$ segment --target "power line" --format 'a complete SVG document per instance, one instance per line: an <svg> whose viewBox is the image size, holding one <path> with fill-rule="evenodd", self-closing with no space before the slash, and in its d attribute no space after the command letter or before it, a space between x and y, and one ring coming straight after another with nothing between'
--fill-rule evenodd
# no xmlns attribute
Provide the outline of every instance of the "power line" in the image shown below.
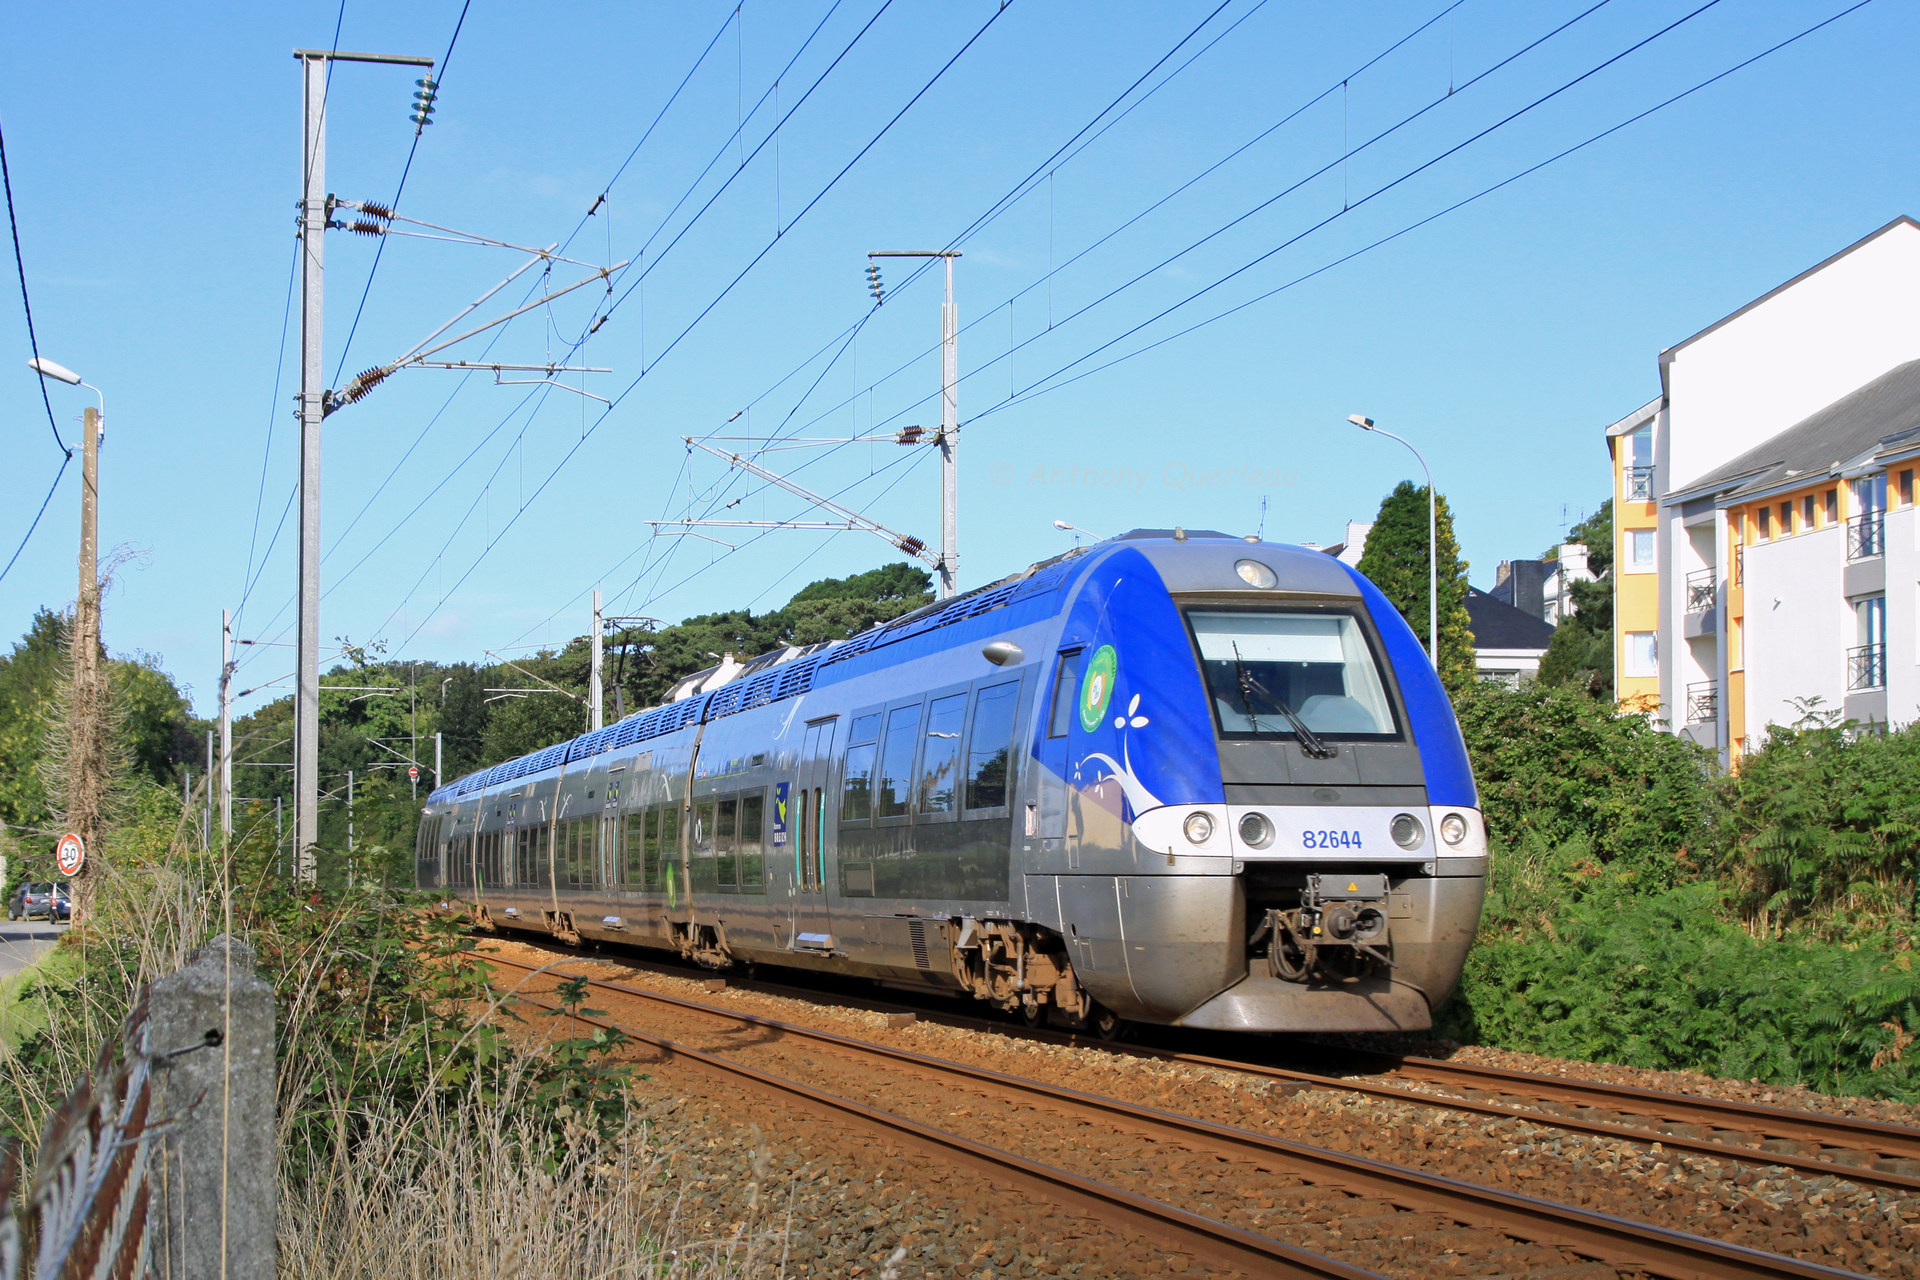
<svg viewBox="0 0 1920 1280"><path fill-rule="evenodd" d="M23 307L31 350L36 361L40 357L27 282L5 148L4 130L0 127L0 184L4 190ZM43 377L36 374L36 382L40 389L48 423L59 448L70 458L72 451L64 442L57 427Z"/></svg>
<svg viewBox="0 0 1920 1280"><path fill-rule="evenodd" d="M970 422L1060 389L1228 317L1316 277L1482 199L1592 145L1784 49L1874 2L1862 0L1698 83L1523 170L1290 281L1061 382L1042 385L1138 331L1139 326L1037 380L1026 389L974 415Z"/></svg>
<svg viewBox="0 0 1920 1280"><path fill-rule="evenodd" d="M1000 5L968 39L873 136L768 243L695 317L651 363L645 366L623 390L611 400L595 421L589 426L542 480L531 496L510 518L499 534L492 538L455 582L401 643L402 648L471 575L499 542L516 524L527 508L532 505L618 406L631 394L645 376L701 322L780 241L783 235L806 216L899 121L1000 18L1008 6ZM893 1L887 0L862 31L862 35ZM852 47L851 42L832 65L836 67ZM389 616L389 622L405 604L404 600Z"/></svg>
<svg viewBox="0 0 1920 1280"><path fill-rule="evenodd" d="M1210 231L1064 317L1051 328L1010 346L1008 350L971 368L960 380L972 379L1104 304L1359 154L1594 13L1610 1L1602 0L1492 65L1452 91L1433 100L1242 213ZM1310 235L1523 116L1719 4L1722 0L1707 0L1703 5L1426 161L1356 201L1345 202L1342 208L1285 240L1079 359L1087 359L1175 311ZM927 401L930 396L911 403L882 422L891 422Z"/></svg>
<svg viewBox="0 0 1920 1280"><path fill-rule="evenodd" d="M1071 257L1055 266L1050 267L1048 271L994 306L981 311L978 317L963 326L962 332L970 331L977 325L983 323L990 317L997 315L1000 310L1011 305L1048 282L1092 253L1198 183L1202 181L1322 101L1399 49L1460 6L1466 0L1453 0L1455 1L1373 56L1352 71L1332 82L1324 89L1239 146L1235 148L1166 194L1082 249ZM802 429L820 421L857 400L859 396L869 394L905 371L916 363L939 350L940 346L936 343L906 360L884 375L854 392L852 396L835 404L803 425ZM1146 100L1150 95L1164 85L1194 60L1190 59L1152 90L1127 108L1127 111L1086 141L1057 164L1050 160L1046 166L1050 174L1079 155L1119 119ZM978 221L973 227L954 238L949 247L957 245L972 235L977 230L991 222L991 218ZM908 276L894 292L904 291L928 268L923 264L912 272ZM1196 59L1232 31L1234 27L1230 27L1206 47L1194 55ZM1508 62L1513 61L1511 57L1473 79L1478 80ZM1047 333L1076 317L1071 315L1057 324L1050 324ZM933 397L927 396L909 406L905 411L910 411ZM1463 85L1451 90L1449 96L1459 92L1468 86ZM1525 53L1541 41L1536 41L1519 52ZM1028 343L1022 343L1012 348L1013 352L1023 348ZM1368 144L1362 146L1341 159L1347 159ZM1550 33L1546 39L1566 28L1563 26ZM1444 97L1434 101L1433 105L1446 101ZM1104 298L1096 301L1095 305L1107 300ZM1044 335L1037 335L1030 342ZM1586 13L1590 13L1594 10L1590 9ZM1244 15L1240 21L1246 20ZM1339 159L1333 163L1340 163Z"/></svg>
<svg viewBox="0 0 1920 1280"><path fill-rule="evenodd" d="M72 454L70 449L66 454L60 467L35 517L12 556L8 561L4 569L0 569L0 581L3 581L19 558L44 515L59 484L72 460Z"/></svg>
<svg viewBox="0 0 1920 1280"><path fill-rule="evenodd" d="M274 429L280 410L279 392L284 371L294 285L298 274L300 248L296 243L290 264L286 298L283 304L283 322L277 352L277 360L255 509L250 537L247 564L243 577L243 591L234 611L233 625L238 629L257 577L254 571L254 559L274 436ZM276 527L274 543L280 530ZM266 553L271 554L271 542Z"/></svg>

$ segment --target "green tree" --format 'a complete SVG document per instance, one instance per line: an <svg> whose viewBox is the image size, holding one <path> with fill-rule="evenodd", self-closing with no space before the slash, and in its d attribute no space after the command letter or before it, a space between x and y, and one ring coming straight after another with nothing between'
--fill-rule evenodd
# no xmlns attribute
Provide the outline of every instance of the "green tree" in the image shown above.
<svg viewBox="0 0 1920 1280"><path fill-rule="evenodd" d="M1358 569L1387 596L1425 646L1429 623L1428 490L1404 480L1384 499L1368 536ZM1466 607L1468 562L1460 558L1447 499L1441 494L1435 504L1440 641L1438 666L1443 681L1451 691L1462 690L1475 681L1474 643Z"/></svg>
<svg viewBox="0 0 1920 1280"><path fill-rule="evenodd" d="M1613 542L1612 501L1609 497L1594 515L1569 530L1568 541L1583 543L1588 549L1588 567L1596 579L1573 584L1570 591L1574 608L1572 614L1559 622L1537 677L1544 684L1581 689L1596 699L1611 703L1614 693L1612 546Z"/></svg>

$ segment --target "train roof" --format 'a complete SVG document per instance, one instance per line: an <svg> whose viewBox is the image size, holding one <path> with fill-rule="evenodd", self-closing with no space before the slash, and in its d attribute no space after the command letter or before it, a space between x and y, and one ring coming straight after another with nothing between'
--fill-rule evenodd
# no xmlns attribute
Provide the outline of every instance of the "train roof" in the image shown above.
<svg viewBox="0 0 1920 1280"><path fill-rule="evenodd" d="M1340 563L1316 551L1206 530L1175 529L1139 529L1035 563L1019 573L948 599L934 602L844 640L803 647L787 647L741 661L732 659L682 678L661 705L636 712L611 725L467 775L436 788L427 799L429 805L447 802L535 773L670 734L692 724L710 721L806 693L834 666L897 643L1051 593L1067 583L1095 552L1125 544L1154 543L1152 559L1175 591L1214 583L1182 582L1195 567L1215 564L1235 543L1259 545L1262 555L1286 560L1290 577L1305 578L1305 588L1343 596L1356 592Z"/></svg>

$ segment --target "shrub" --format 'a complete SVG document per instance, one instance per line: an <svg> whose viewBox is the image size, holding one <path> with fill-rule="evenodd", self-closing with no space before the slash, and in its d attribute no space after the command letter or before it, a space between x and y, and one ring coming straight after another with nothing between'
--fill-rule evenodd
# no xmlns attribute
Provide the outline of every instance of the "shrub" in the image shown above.
<svg viewBox="0 0 1920 1280"><path fill-rule="evenodd" d="M1735 908L1751 930L1772 936L1798 923L1828 937L1892 927L1910 935L1915 917L1916 880L1920 878L1920 726L1886 734L1858 734L1812 708L1796 728L1773 728L1764 745L1744 758L1739 772L1721 783L1714 844L1717 870L1733 889Z"/></svg>
<svg viewBox="0 0 1920 1280"><path fill-rule="evenodd" d="M1576 690L1534 684L1512 690L1482 682L1456 696L1455 706L1472 760L1490 836L1502 853L1530 844L1537 848L1583 848L1593 861L1646 886L1668 886L1694 878L1699 869L1696 850L1708 831L1713 763L1711 753L1654 728L1645 714L1622 714Z"/></svg>
<svg viewBox="0 0 1920 1280"><path fill-rule="evenodd" d="M1911 953L1801 939L1761 942L1721 917L1720 889L1711 884L1696 884L1656 894L1596 893L1561 913L1550 935L1484 938L1470 955L1463 983L1440 1028L1444 1034L1514 1049L1642 1067L1692 1069L1830 1091L1920 1100L1920 1054L1905 1052L1908 1029L1920 1026L1920 984Z"/></svg>

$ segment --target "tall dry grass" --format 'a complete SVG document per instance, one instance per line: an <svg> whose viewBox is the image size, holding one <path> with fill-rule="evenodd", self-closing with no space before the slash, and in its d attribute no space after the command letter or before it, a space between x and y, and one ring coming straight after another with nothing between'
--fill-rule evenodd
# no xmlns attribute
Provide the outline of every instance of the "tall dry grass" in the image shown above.
<svg viewBox="0 0 1920 1280"><path fill-rule="evenodd" d="M402 895L365 887L348 894L293 894L271 879L271 859L243 839L226 861L194 850L176 798L152 791L138 798L96 874L93 916L70 934L7 1015L24 1033L0 1047L0 1130L18 1135L30 1161L44 1120L115 1032L141 985L181 967L194 949L224 930L250 941L276 990L280 1148L279 1273L302 1280L358 1280L362 1277L525 1277L529 1280L685 1280L783 1275L787 1223L759 1193L765 1161L739 1171L723 1237L699 1236L713 1206L692 1202L672 1162L672 1143L625 1107L625 1083L592 1045L559 1056L504 1032L511 1011L484 997L483 976L459 950L461 937Z"/></svg>

